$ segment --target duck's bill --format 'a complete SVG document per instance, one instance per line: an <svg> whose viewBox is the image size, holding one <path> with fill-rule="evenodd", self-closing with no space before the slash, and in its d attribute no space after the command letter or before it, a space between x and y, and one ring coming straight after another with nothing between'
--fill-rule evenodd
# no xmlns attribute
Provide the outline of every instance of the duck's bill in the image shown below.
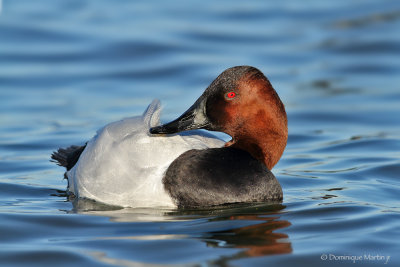
<svg viewBox="0 0 400 267"><path fill-rule="evenodd" d="M210 123L206 115L205 108L205 102L201 97L192 106L177 119L166 124L150 128L150 134L171 134L189 130L198 129L207 129Z"/></svg>

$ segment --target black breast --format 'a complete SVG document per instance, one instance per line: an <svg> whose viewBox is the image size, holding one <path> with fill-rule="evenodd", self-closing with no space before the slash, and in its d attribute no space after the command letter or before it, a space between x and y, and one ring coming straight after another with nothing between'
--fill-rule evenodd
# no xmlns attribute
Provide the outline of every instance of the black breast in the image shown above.
<svg viewBox="0 0 400 267"><path fill-rule="evenodd" d="M261 202L282 200L282 190L280 185L270 170L263 164L255 159L248 153L242 150L226 147L201 150L191 150L184 153L177 158L169 167L163 179L164 187L179 207L200 207L218 205L229 203L246 202Z"/></svg>

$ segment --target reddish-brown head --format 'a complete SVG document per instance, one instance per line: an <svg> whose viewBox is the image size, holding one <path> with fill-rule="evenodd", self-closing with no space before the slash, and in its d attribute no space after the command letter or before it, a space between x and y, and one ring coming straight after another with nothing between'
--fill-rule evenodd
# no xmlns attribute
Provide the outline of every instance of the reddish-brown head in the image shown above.
<svg viewBox="0 0 400 267"><path fill-rule="evenodd" d="M279 97L266 77L258 69L248 66L238 66L226 70L215 79L192 107L176 120L163 126L156 127L151 129L151 133L171 133L185 130L202 128L215 131L220 131L228 134L233 138L226 145L242 149L247 151L254 157L264 163L270 169L278 162L286 145L288 132L287 127L287 119L285 109Z"/></svg>

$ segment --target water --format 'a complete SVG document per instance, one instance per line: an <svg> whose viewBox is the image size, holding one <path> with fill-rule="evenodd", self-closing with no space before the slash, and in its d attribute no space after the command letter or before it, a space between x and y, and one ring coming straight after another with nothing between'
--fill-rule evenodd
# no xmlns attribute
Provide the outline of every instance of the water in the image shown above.
<svg viewBox="0 0 400 267"><path fill-rule="evenodd" d="M153 1L149 2L81 0L77 1L18 1L4 0L0 25L0 266L156 266L160 265L209 266L323 266L370 265L399 266L400 170L400 6L399 1L315 1L272 1L265 3L254 1ZM72 203L66 199L62 169L49 161L50 153L58 147L85 143L103 124L142 112L154 97L161 99L164 105L163 121L172 119L188 108L210 82L225 68L245 64L256 66L268 76L286 105L289 121L289 140L284 156L273 170L283 187L284 199L282 205L239 205L216 209L197 210L117 209L89 202Z"/></svg>

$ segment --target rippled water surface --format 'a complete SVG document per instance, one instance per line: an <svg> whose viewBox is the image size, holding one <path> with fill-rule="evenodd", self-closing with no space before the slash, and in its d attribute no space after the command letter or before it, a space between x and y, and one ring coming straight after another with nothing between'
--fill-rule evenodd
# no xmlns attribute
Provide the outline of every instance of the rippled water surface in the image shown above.
<svg viewBox="0 0 400 267"><path fill-rule="evenodd" d="M400 266L400 207L400 2L395 0L331 1L146 1L61 0L21 1L3 0L0 29L0 266L139 266L156 265L267 266L309 266L368 265ZM286 106L289 120L289 141L283 157L273 171L283 187L285 201L280 205L240 205L204 210L118 209L89 202L69 202L65 195L66 184L62 169L49 161L50 153L59 147L83 143L94 135L97 129L109 122L141 113L154 97L161 99L164 106L163 121L172 119L188 108L216 76L224 69L236 65L253 65L262 70L270 79Z"/></svg>

